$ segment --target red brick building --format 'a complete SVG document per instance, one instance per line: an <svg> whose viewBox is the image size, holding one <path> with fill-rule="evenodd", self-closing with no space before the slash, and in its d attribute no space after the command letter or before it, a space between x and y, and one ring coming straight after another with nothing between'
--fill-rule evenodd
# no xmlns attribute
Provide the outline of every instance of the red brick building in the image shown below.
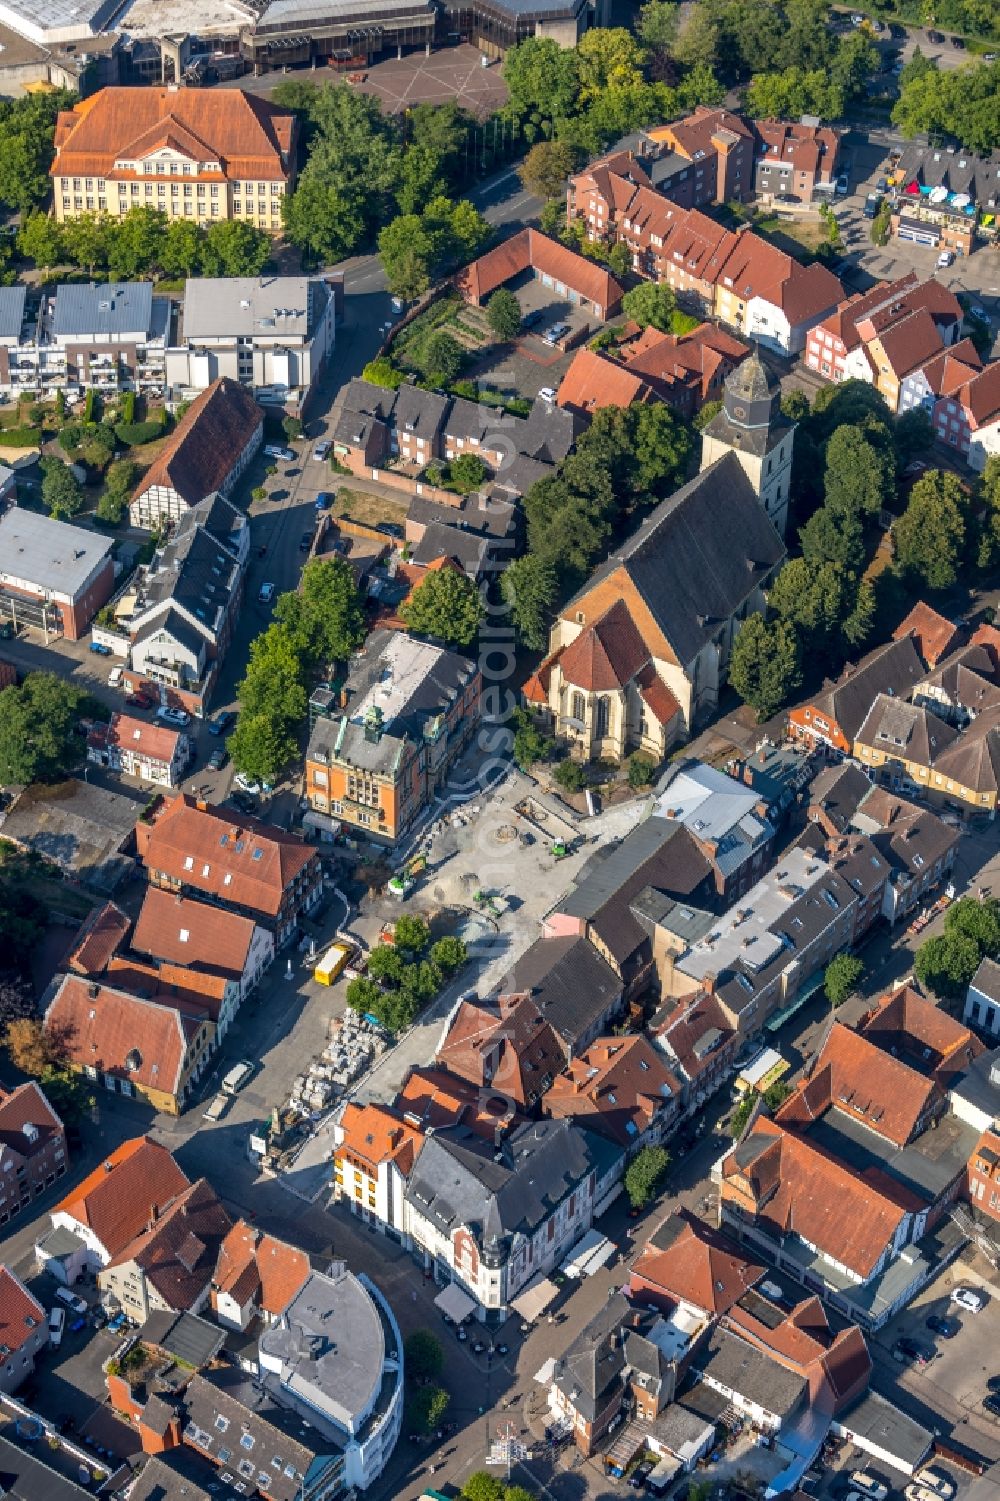
<svg viewBox="0 0 1000 1501"><path fill-rule="evenodd" d="M95 532L12 506L0 519L0 597L8 607L3 614L13 613L20 622L41 625L74 641L83 637L96 613L111 596L115 575L110 541Z"/></svg>

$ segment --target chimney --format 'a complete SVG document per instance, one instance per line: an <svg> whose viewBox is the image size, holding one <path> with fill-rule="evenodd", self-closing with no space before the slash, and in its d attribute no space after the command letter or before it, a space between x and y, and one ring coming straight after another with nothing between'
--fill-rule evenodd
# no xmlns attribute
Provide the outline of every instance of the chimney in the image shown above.
<svg viewBox="0 0 1000 1501"><path fill-rule="evenodd" d="M88 983L87 990L88 997L91 999L96 999L100 992L100 985L97 983L92 981Z"/></svg>
<svg viewBox="0 0 1000 1501"><path fill-rule="evenodd" d="M200 811L206 812L208 809L208 803L204 799L198 798L195 803L196 808Z"/></svg>
<svg viewBox="0 0 1000 1501"><path fill-rule="evenodd" d="M706 971L702 978L702 987L705 994L711 996L715 994L717 979L716 973L711 971Z"/></svg>

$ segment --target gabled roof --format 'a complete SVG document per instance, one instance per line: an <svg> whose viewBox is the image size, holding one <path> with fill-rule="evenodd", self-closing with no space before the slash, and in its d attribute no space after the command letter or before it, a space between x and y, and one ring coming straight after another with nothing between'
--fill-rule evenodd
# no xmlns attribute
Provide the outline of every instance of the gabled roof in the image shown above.
<svg viewBox="0 0 1000 1501"><path fill-rule="evenodd" d="M855 744L871 748L888 756L928 767L958 738L959 731L923 706L904 702L880 692L874 700L865 720L855 736Z"/></svg>
<svg viewBox="0 0 1000 1501"><path fill-rule="evenodd" d="M659 638L653 641L647 628L644 637L651 656L661 657L665 643L682 666L692 662L723 621L729 620L784 557L784 547L734 452L726 453L656 508L635 533L594 574L560 614L570 622L587 609L588 596L604 582L627 581L644 602Z"/></svg>
<svg viewBox="0 0 1000 1501"><path fill-rule="evenodd" d="M561 653L560 668L566 683L588 692L607 692L624 688L649 660L650 653L624 601L619 599L595 622L583 630Z"/></svg>
<svg viewBox="0 0 1000 1501"><path fill-rule="evenodd" d="M90 1229L112 1257L118 1255L145 1227L154 1211L161 1211L191 1184L168 1150L147 1136L126 1141L50 1211L52 1218L63 1215Z"/></svg>
<svg viewBox="0 0 1000 1501"><path fill-rule="evenodd" d="M274 918L279 913L286 890L317 858L315 850L296 837L258 819L225 809L199 805L193 798L183 795L165 800L149 822L138 826L139 853L148 867L185 886Z"/></svg>
<svg viewBox="0 0 1000 1501"><path fill-rule="evenodd" d="M814 716L817 712L839 726L846 739L853 742L876 697L881 693L905 699L924 675L924 670L912 638L908 636L875 649L857 664L849 664L840 679L811 701Z"/></svg>
<svg viewBox="0 0 1000 1501"><path fill-rule="evenodd" d="M662 1047L676 1062L688 1080L693 1082L712 1065L719 1048L734 1038L736 1034L715 994L699 990L692 996L682 997L675 1005L658 1013L653 1023Z"/></svg>
<svg viewBox="0 0 1000 1501"><path fill-rule="evenodd" d="M125 913L112 902L108 902L93 911L82 925L76 937L73 948L66 962L70 970L83 975L97 975L105 971L110 961L128 934L131 923Z"/></svg>
<svg viewBox="0 0 1000 1501"><path fill-rule="evenodd" d="M456 281L461 290L478 300L520 273L533 268L569 287L588 300L607 309L613 309L621 302L622 288L615 278L595 264L533 228L524 228L459 272Z"/></svg>
<svg viewBox="0 0 1000 1501"><path fill-rule="evenodd" d="M62 1122L38 1083L31 1079L8 1093L0 1089L0 1155L9 1149L24 1159L28 1159L52 1144L61 1142L64 1134ZM25 1127L33 1127L34 1131L29 1135L25 1134Z"/></svg>
<svg viewBox="0 0 1000 1501"><path fill-rule="evenodd" d="M689 1304L713 1318L723 1314L765 1275L766 1267L754 1262L733 1240L686 1209L680 1209L661 1222L641 1249L632 1269L632 1277L650 1284L672 1302Z"/></svg>
<svg viewBox="0 0 1000 1501"><path fill-rule="evenodd" d="M950 651L955 647L961 634L961 627L954 624L923 601L918 601L893 633L892 640L899 640L909 634L927 666L934 667Z"/></svg>
<svg viewBox="0 0 1000 1501"><path fill-rule="evenodd" d="M830 1108L862 1122L868 1130L899 1146L907 1145L942 1096L933 1081L925 1078L906 1063L876 1045L875 1040L835 1021L808 1076L779 1108L775 1118L780 1125L805 1129Z"/></svg>
<svg viewBox="0 0 1000 1501"><path fill-rule="evenodd" d="M145 721L127 714L116 712L112 716L104 739L107 746L140 754L165 766L170 766L177 755L182 732L154 722Z"/></svg>
<svg viewBox="0 0 1000 1501"><path fill-rule="evenodd" d="M263 413L246 387L236 380L220 377L196 397L137 487L134 499L156 486L175 491L188 506L225 487L235 465L263 422Z"/></svg>
<svg viewBox="0 0 1000 1501"><path fill-rule="evenodd" d="M913 985L905 984L880 999L859 1025L860 1034L884 1050L901 1059L916 1072L946 1088L951 1074L966 1069L985 1049L964 1024L927 999Z"/></svg>
<svg viewBox="0 0 1000 1501"><path fill-rule="evenodd" d="M1000 418L1000 361L993 361L982 370L973 375L961 389L957 398L965 409L974 431L986 426Z"/></svg>
<svg viewBox="0 0 1000 1501"><path fill-rule="evenodd" d="M337 1149L367 1165L373 1178L383 1164L392 1163L404 1177L408 1177L424 1141L423 1133L409 1125L387 1107L372 1103L360 1105L350 1101L345 1107L339 1125L343 1137Z"/></svg>
<svg viewBox="0 0 1000 1501"><path fill-rule="evenodd" d="M46 1313L42 1306L8 1266L0 1264L0 1350L5 1363L33 1337L34 1331L46 1323Z"/></svg>
<svg viewBox="0 0 1000 1501"><path fill-rule="evenodd" d="M203 1177L184 1190L111 1259L108 1269L135 1262L166 1306L175 1311L191 1310L201 1299L211 1279L221 1244L232 1226L232 1221L208 1181Z"/></svg>
<svg viewBox="0 0 1000 1501"><path fill-rule="evenodd" d="M977 794L994 794L1000 791L1000 710L990 709L978 715L959 737L935 759L934 771Z"/></svg>
<svg viewBox="0 0 1000 1501"><path fill-rule="evenodd" d="M533 1105L549 1080L562 1069L567 1049L552 1025L545 1019L532 997L521 995L506 1001L461 1001L436 1054L436 1061L458 1081L466 1081L478 1090L487 1090L522 1107ZM441 1099L441 1086L436 1085L430 1099L424 1087L410 1084L404 1093L412 1105L420 1105L421 1125L462 1124L473 1130L478 1129L475 1121L470 1119L472 1101L446 1095Z"/></svg>
<svg viewBox="0 0 1000 1501"><path fill-rule="evenodd" d="M612 968L586 939L576 936L539 938L518 959L499 983L499 996L529 995L533 1006L559 1037L568 1051L573 1050L580 1036L588 1032L596 1018L614 1010L621 1000L622 984Z"/></svg>
<svg viewBox="0 0 1000 1501"><path fill-rule="evenodd" d="M240 90L207 90L153 85L149 87L105 87L58 116L55 135L56 156L50 169L52 176L83 175L122 179L136 174L115 167L116 160L135 160L169 142L196 161L218 160L227 175L243 180L284 179L295 133L295 117L264 99Z"/></svg>
<svg viewBox="0 0 1000 1501"><path fill-rule="evenodd" d="M73 974L64 977L45 1015L45 1026L62 1058L79 1069L90 1066L107 1075L131 1081L134 1085L160 1090L175 1097L180 1089L191 1042L208 1014L207 1008L197 1017L164 995L153 1001L105 984L92 984Z"/></svg>
<svg viewBox="0 0 1000 1501"><path fill-rule="evenodd" d="M543 1112L553 1117L568 1118L628 1148L653 1124L659 1111L680 1093L680 1083L670 1070L664 1056L643 1034L620 1037L598 1037L566 1065L565 1071L556 1077L542 1101Z"/></svg>
<svg viewBox="0 0 1000 1501"><path fill-rule="evenodd" d="M213 1289L229 1295L242 1306L251 1301L262 1312L271 1318L279 1318L302 1289L311 1274L310 1258L304 1251L263 1232L241 1219L233 1225L220 1246L213 1280Z"/></svg>
<svg viewBox="0 0 1000 1501"><path fill-rule="evenodd" d="M559 386L556 399L559 406L583 413L589 413L610 406L626 409L635 403L649 400L650 386L639 374L631 372L622 365L589 348L581 348L575 355Z"/></svg>
<svg viewBox="0 0 1000 1501"><path fill-rule="evenodd" d="M253 920L216 906L149 885L144 894L131 945L136 953L149 955L155 959L221 974L237 981L243 977L255 929Z"/></svg>

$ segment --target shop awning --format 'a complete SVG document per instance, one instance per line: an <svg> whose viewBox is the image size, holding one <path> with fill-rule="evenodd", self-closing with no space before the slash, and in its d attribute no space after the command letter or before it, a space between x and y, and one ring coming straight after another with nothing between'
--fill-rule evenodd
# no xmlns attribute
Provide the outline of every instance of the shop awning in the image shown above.
<svg viewBox="0 0 1000 1501"><path fill-rule="evenodd" d="M435 1299L435 1305L457 1323L461 1323L475 1312L477 1306L473 1298L463 1291L456 1283L452 1282L447 1285Z"/></svg>
<svg viewBox="0 0 1000 1501"><path fill-rule="evenodd" d="M825 970L821 969L805 982L794 999L767 1022L765 1030L769 1033L774 1034L811 999L814 994L822 987L825 977Z"/></svg>
<svg viewBox="0 0 1000 1501"><path fill-rule="evenodd" d="M591 1275L610 1259L616 1248L614 1242L592 1228L576 1244L561 1266L567 1276L577 1278Z"/></svg>
<svg viewBox="0 0 1000 1501"><path fill-rule="evenodd" d="M537 1383L545 1387L550 1387L556 1363L556 1358L550 1357L543 1364L535 1374L533 1379Z"/></svg>
<svg viewBox="0 0 1000 1501"><path fill-rule="evenodd" d="M526 1323L531 1323L547 1308L557 1295L558 1289L554 1283L539 1272L527 1285L519 1295L512 1300L511 1307Z"/></svg>

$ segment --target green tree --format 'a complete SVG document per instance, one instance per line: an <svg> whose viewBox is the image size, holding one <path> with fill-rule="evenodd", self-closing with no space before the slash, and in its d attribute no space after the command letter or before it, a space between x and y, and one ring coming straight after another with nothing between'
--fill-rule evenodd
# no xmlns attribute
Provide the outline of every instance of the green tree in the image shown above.
<svg viewBox="0 0 1000 1501"><path fill-rule="evenodd" d="M465 1481L461 1493L463 1501L504 1501L504 1487L501 1481L487 1471L478 1471L472 1473Z"/></svg>
<svg viewBox="0 0 1000 1501"><path fill-rule="evenodd" d="M524 709L516 709L511 717L514 728L513 757L517 765L527 773L536 762L550 760L555 748L555 740L544 734L530 712Z"/></svg>
<svg viewBox="0 0 1000 1501"><path fill-rule="evenodd" d="M578 110L580 85L578 58L575 49L564 49L552 38L531 37L507 51L502 69L509 96L508 107L513 115L528 122L532 128L531 140L544 121L571 118Z"/></svg>
<svg viewBox="0 0 1000 1501"><path fill-rule="evenodd" d="M290 443L297 441L302 436L303 426L301 419L291 415L286 415L282 420L282 429L287 442Z"/></svg>
<svg viewBox="0 0 1000 1501"><path fill-rule="evenodd" d="M877 446L861 426L845 425L836 429L827 443L824 487L826 504L839 516L861 519L877 515L895 494L895 470L894 455L888 446Z"/></svg>
<svg viewBox="0 0 1000 1501"><path fill-rule="evenodd" d="M437 249L433 237L418 214L408 214L400 217L387 224L378 237L378 248L385 272L389 290L407 301L419 298L430 287L433 271L437 258Z"/></svg>
<svg viewBox="0 0 1000 1501"><path fill-rule="evenodd" d="M105 487L96 507L96 513L99 518L113 525L119 525L128 507L132 492L138 479L139 471L138 465L129 459L123 459L111 464L105 478Z"/></svg>
<svg viewBox="0 0 1000 1501"><path fill-rule="evenodd" d="M473 453L464 453L449 462L449 478L455 489L462 495L469 495L480 489L489 474L483 459Z"/></svg>
<svg viewBox="0 0 1000 1501"><path fill-rule="evenodd" d="M781 569L768 596L768 606L774 613L794 626L804 659L820 663L829 668L838 667L849 650L862 642L870 632L874 613L874 600L870 584L836 562L813 563L803 557L790 561Z"/></svg>
<svg viewBox="0 0 1000 1501"><path fill-rule="evenodd" d="M673 51L676 60L692 70L702 67L715 71L719 59L722 36L718 22L705 5L699 5L690 8L677 36Z"/></svg>
<svg viewBox="0 0 1000 1501"><path fill-rule="evenodd" d="M48 271L60 262L64 254L64 245L61 227L56 220L43 212L39 211L30 214L23 222L17 236L17 247L22 256L32 261L43 271Z"/></svg>
<svg viewBox="0 0 1000 1501"><path fill-rule="evenodd" d="M0 99L0 137L3 141L3 150L0 154L0 203L14 213L24 215L44 202L51 188L49 169L54 153L54 127L59 111L72 108L77 101L75 94L65 89L57 89L48 94L29 94L16 99Z"/></svg>
<svg viewBox="0 0 1000 1501"><path fill-rule="evenodd" d="M643 1209L656 1194L670 1165L670 1155L662 1146L646 1146L635 1156L625 1172L624 1187L633 1208Z"/></svg>
<svg viewBox="0 0 1000 1501"><path fill-rule="evenodd" d="M961 933L944 933L926 941L915 955L914 971L920 983L941 999L958 999L964 996L981 960L980 950L974 939Z"/></svg>
<svg viewBox="0 0 1000 1501"><path fill-rule="evenodd" d="M232 734L226 742L234 768L255 783L267 783L273 785L297 751L297 738L287 721L266 713L248 714L244 709Z"/></svg>
<svg viewBox="0 0 1000 1501"><path fill-rule="evenodd" d="M444 1351L440 1341L432 1334L424 1330L417 1330L404 1341L404 1354L406 1378L420 1384L437 1380L442 1374L444 1366Z"/></svg>
<svg viewBox="0 0 1000 1501"><path fill-rule="evenodd" d="M949 908L945 916L944 931L949 937L962 936L972 939L977 945L981 958L996 958L1000 953L1000 902L996 899L979 900L972 897L963 897Z"/></svg>
<svg viewBox="0 0 1000 1501"><path fill-rule="evenodd" d="M408 352L408 357L427 381L436 386L450 385L460 374L463 361L462 348L454 337L444 330L435 330L417 344L413 350Z"/></svg>
<svg viewBox="0 0 1000 1501"><path fill-rule="evenodd" d="M146 274L161 263L167 221L165 213L157 209L138 204L120 218L108 235L108 265L113 277L130 280Z"/></svg>
<svg viewBox="0 0 1000 1501"><path fill-rule="evenodd" d="M467 962L468 956L466 945L459 939L451 935L446 935L432 945L429 955L431 962L446 976L450 976L456 972Z"/></svg>
<svg viewBox="0 0 1000 1501"><path fill-rule="evenodd" d="M500 342L507 342L515 339L521 330L522 315L520 303L515 295L507 288L501 286L490 297L486 306L487 321L492 332Z"/></svg>
<svg viewBox="0 0 1000 1501"><path fill-rule="evenodd" d="M831 1007L835 1009L844 1003L855 990L864 972L864 965L861 959L845 951L836 955L827 965L824 976L824 992Z"/></svg>
<svg viewBox="0 0 1000 1501"><path fill-rule="evenodd" d="M564 792L575 793L581 791L586 784L587 778L582 766L576 761L568 758L559 762L553 773L553 779Z"/></svg>
<svg viewBox="0 0 1000 1501"><path fill-rule="evenodd" d="M794 627L781 619L768 623L760 614L752 614L741 626L734 642L730 667L730 683L739 696L755 710L759 721L768 720L785 704L802 682L800 650Z"/></svg>
<svg viewBox="0 0 1000 1501"><path fill-rule="evenodd" d="M53 457L47 457L42 460L43 479L41 489L42 499L52 517L60 519L74 516L84 507L85 499L82 487L69 467L62 461Z"/></svg>
<svg viewBox="0 0 1000 1501"><path fill-rule="evenodd" d="M204 233L194 221L176 217L168 222L163 234L159 253L161 266L166 276L175 278L196 276L201 268Z"/></svg>
<svg viewBox="0 0 1000 1501"><path fill-rule="evenodd" d="M679 7L671 0L647 0L640 10L637 29L640 40L644 46L652 52L659 54L669 54L676 39L678 27Z"/></svg>
<svg viewBox="0 0 1000 1501"><path fill-rule="evenodd" d="M746 1089L730 1119L730 1130L734 1141L741 1136L758 1101L762 1100L768 1109L768 1113L773 1115L790 1093L790 1086L782 1080L777 1080L761 1093L754 1088Z"/></svg>
<svg viewBox="0 0 1000 1501"><path fill-rule="evenodd" d="M626 440L626 451L631 448L634 487L640 496L648 492L651 501L670 493L681 483L688 469L693 449L690 427L665 403L654 402L634 408L625 414L627 421L634 425L634 438Z"/></svg>
<svg viewBox="0 0 1000 1501"><path fill-rule="evenodd" d="M364 639L366 624L361 595L357 587L353 571L343 558L315 558L303 568L298 590L280 595L275 607L275 619L288 630L297 651L308 666L317 667L347 660Z"/></svg>
<svg viewBox="0 0 1000 1501"><path fill-rule="evenodd" d="M633 259L631 250L625 242L618 242L611 246L606 255L606 262L613 275L619 279L625 278L631 270ZM667 3L667 0L656 0L656 3Z"/></svg>
<svg viewBox="0 0 1000 1501"><path fill-rule="evenodd" d="M656 763L649 757L637 751L629 758L627 778L629 786L636 790L641 790L651 785L655 777Z"/></svg>
<svg viewBox="0 0 1000 1501"><path fill-rule="evenodd" d="M430 927L422 917L404 914L396 920L394 931L394 943L397 950L416 956L422 955L430 940Z"/></svg>
<svg viewBox="0 0 1000 1501"><path fill-rule="evenodd" d="M951 472L934 470L923 475L913 486L906 510L894 525L893 537L897 567L931 590L947 589L956 581L965 551L967 531L968 497L959 477Z"/></svg>
<svg viewBox="0 0 1000 1501"><path fill-rule="evenodd" d="M529 151L519 171L520 178L528 192L544 199L553 199L563 193L567 179L574 170L576 155L571 146L561 140L539 141Z"/></svg>
<svg viewBox="0 0 1000 1501"><path fill-rule="evenodd" d="M545 648L548 638L548 623L559 594L556 572L550 564L529 553L509 564L500 577L501 595L510 608L512 620L520 638L529 649L537 651Z"/></svg>
<svg viewBox="0 0 1000 1501"><path fill-rule="evenodd" d="M314 263L331 264L344 259L362 245L366 232L366 218L363 193L357 185L331 183L325 174L306 167L294 193L285 195L282 201L283 224L289 240Z"/></svg>
<svg viewBox="0 0 1000 1501"><path fill-rule="evenodd" d="M933 425L927 412L921 408L914 408L900 414L894 423L893 436L897 470L902 471L915 459L922 457L931 451L935 437Z"/></svg>
<svg viewBox="0 0 1000 1501"><path fill-rule="evenodd" d="M819 567L827 563L835 563L852 572L858 572L863 568L866 560L863 525L858 517L842 515L828 505L822 505L810 518L799 534L803 556L810 565Z"/></svg>
<svg viewBox="0 0 1000 1501"><path fill-rule="evenodd" d="M994 456L987 459L981 482L981 498L984 508L979 534L977 560L978 567L983 570L993 568L1000 560L1000 456Z"/></svg>
<svg viewBox="0 0 1000 1501"><path fill-rule="evenodd" d="M255 277L261 273L271 253L271 241L266 232L243 220L232 219L210 224L205 234L202 255L202 274L207 277Z"/></svg>
<svg viewBox="0 0 1000 1501"><path fill-rule="evenodd" d="M91 276L96 269L107 265L113 231L106 215L83 213L63 222L60 233L63 256L77 265L85 268Z"/></svg>
<svg viewBox="0 0 1000 1501"><path fill-rule="evenodd" d="M364 975L351 980L347 985L345 996L348 1006L360 1014L380 1015L375 1007L381 1007L385 996L379 985Z"/></svg>
<svg viewBox="0 0 1000 1501"><path fill-rule="evenodd" d="M475 638L484 615L484 608L477 587L466 575L451 567L444 567L428 574L398 611L409 631L438 638L449 645L468 646Z"/></svg>
<svg viewBox="0 0 1000 1501"><path fill-rule="evenodd" d="M670 332L677 299L668 284L645 281L624 294L622 301L622 309L626 316L642 328L651 326L663 332Z"/></svg>
<svg viewBox="0 0 1000 1501"><path fill-rule="evenodd" d="M0 785L57 781L82 760L83 745L76 728L88 702L86 694L72 684L50 672L31 672L20 686L13 685L0 692Z"/></svg>

